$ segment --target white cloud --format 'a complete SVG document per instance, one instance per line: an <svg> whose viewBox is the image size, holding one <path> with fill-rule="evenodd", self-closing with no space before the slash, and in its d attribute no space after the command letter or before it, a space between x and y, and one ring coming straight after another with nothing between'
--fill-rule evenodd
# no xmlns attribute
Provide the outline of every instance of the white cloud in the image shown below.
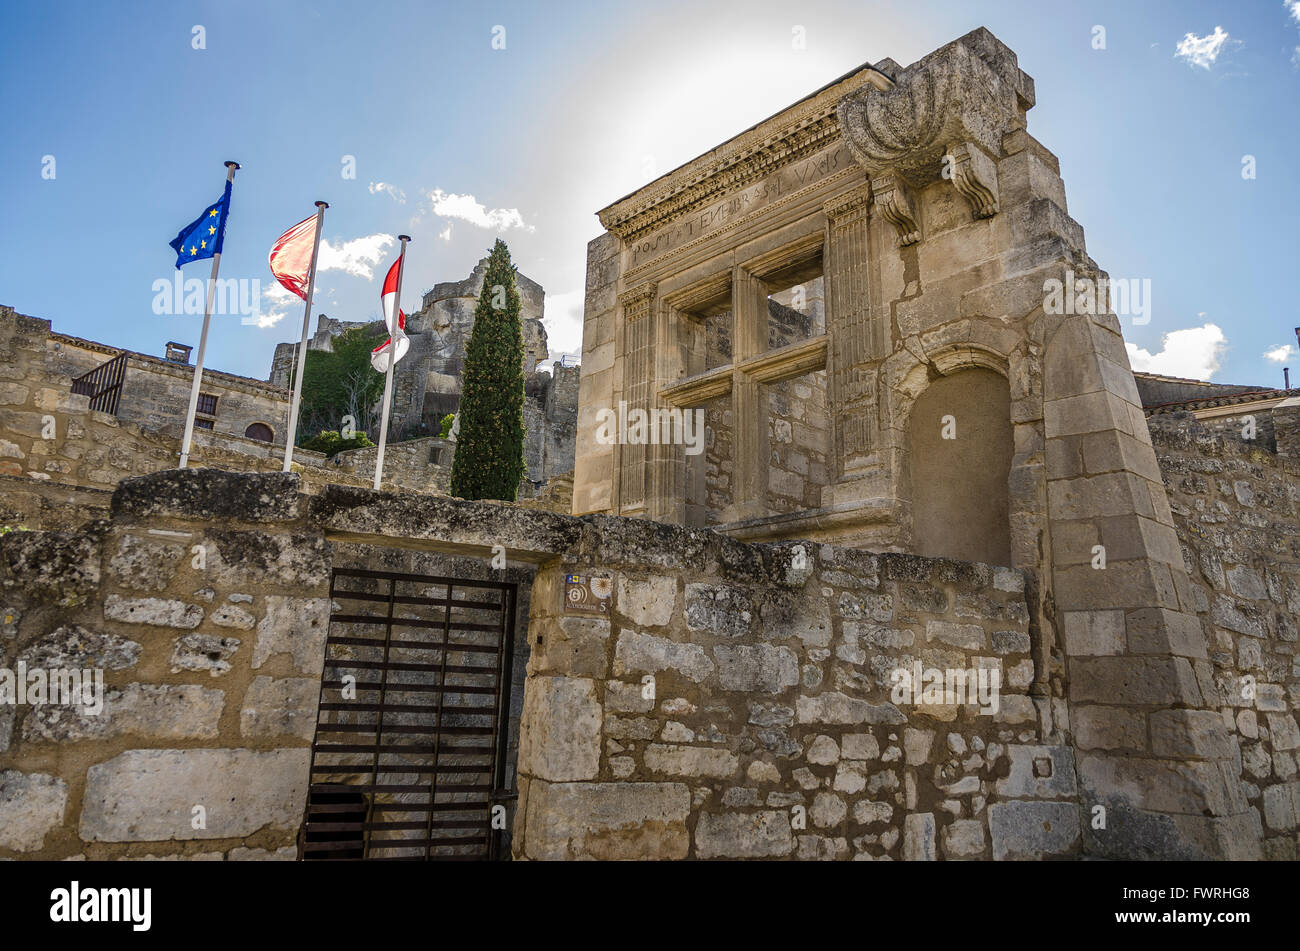
<svg viewBox="0 0 1300 951"><path fill-rule="evenodd" d="M586 295L581 289L572 292L546 295L545 306L546 313L543 324L547 332L549 350L553 353L576 353L582 350L583 316Z"/></svg>
<svg viewBox="0 0 1300 951"><path fill-rule="evenodd" d="M406 200L404 191L391 183L377 182L373 182L368 185L369 194L385 193L389 194L393 199L399 203L404 204Z"/></svg>
<svg viewBox="0 0 1300 951"><path fill-rule="evenodd" d="M1153 354L1128 342L1126 346L1133 370L1207 381L1218 371L1227 346L1227 340L1220 328L1211 322L1200 327L1177 330L1163 336L1161 351Z"/></svg>
<svg viewBox="0 0 1300 951"><path fill-rule="evenodd" d="M1190 32L1177 44L1175 56L1185 60L1189 65L1198 66L1208 70L1218 57L1229 37L1228 33L1223 31L1221 27L1216 26L1213 33L1200 38Z"/></svg>
<svg viewBox="0 0 1300 951"><path fill-rule="evenodd" d="M261 311L251 322L259 328L268 328L276 325L290 312L292 303L296 302L301 303L300 299L277 282L273 281L262 293Z"/></svg>
<svg viewBox="0 0 1300 951"><path fill-rule="evenodd" d="M525 223L518 209L509 208L488 209L472 195L468 194L461 195L448 193L439 188L426 193L431 200L433 213L442 217L462 220L481 228L504 231L514 228L531 232L535 229Z"/></svg>
<svg viewBox="0 0 1300 951"><path fill-rule="evenodd" d="M382 259L385 249L394 243L394 236L387 234L373 234L347 241L337 246L332 245L327 239L322 239L320 247L317 268L318 273L333 270L337 270L372 281L374 274L374 266Z"/></svg>
<svg viewBox="0 0 1300 951"><path fill-rule="evenodd" d="M1285 344L1265 352L1262 356L1268 360L1280 364L1285 362L1292 354L1296 353L1295 348L1289 344Z"/></svg>
<svg viewBox="0 0 1300 951"><path fill-rule="evenodd" d="M438 237L445 241L450 241L452 234L452 223L448 222L445 228L439 232Z"/></svg>
<svg viewBox="0 0 1300 951"><path fill-rule="evenodd" d="M1284 6L1295 20L1300 24L1300 0L1284 0Z"/></svg>

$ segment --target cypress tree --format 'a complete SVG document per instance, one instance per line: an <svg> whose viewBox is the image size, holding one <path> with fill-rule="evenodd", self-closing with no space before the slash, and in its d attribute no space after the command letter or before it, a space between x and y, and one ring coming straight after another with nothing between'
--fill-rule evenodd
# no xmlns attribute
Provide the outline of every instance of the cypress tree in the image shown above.
<svg viewBox="0 0 1300 951"><path fill-rule="evenodd" d="M514 501L525 469L523 408L524 400L523 345L520 316L521 304L507 244L498 238L490 254L463 367L459 427L450 486L451 495L467 499L494 499Z"/></svg>

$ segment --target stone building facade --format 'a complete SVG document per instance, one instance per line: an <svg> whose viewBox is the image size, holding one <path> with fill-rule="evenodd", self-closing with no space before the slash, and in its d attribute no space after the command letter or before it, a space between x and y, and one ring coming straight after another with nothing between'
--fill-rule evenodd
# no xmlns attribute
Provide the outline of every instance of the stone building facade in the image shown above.
<svg viewBox="0 0 1300 951"><path fill-rule="evenodd" d="M1134 376L1114 314L1053 314L1045 292L1067 273L1102 278L1066 208L1056 159L1026 132L1034 85L1005 46L980 29L904 68L888 60L856 72L601 212L609 232L590 244L572 514L315 481L310 474L166 471L120 479L96 521L0 535L0 667L101 668L107 688L100 713L36 702L0 705L0 858L311 858L331 849L432 858L474 846L523 859L1296 859L1300 845L1300 400L1289 394ZM367 757L382 741L365 711L335 697L338 671L378 644L360 605L381 605L386 649L442 624L441 674L417 664L404 688L449 696L463 741L440 768L403 749L334 785L318 779L321 745L342 727ZM39 443L25 414L5 431L28 483L53 460L78 477L105 462L111 426L49 385L4 392L22 415L49 404L85 432ZM343 823L343 843L312 839L314 815L408 813L422 802L481 815L433 838L375 838L360 819ZM660 440L630 439L630 411L664 410ZM44 354L32 324L16 322L8 353ZM686 453L684 418L697 409L707 425L699 452ZM407 709L392 708L403 730L434 732ZM499 627L471 622L497 596ZM191 821L194 804L213 803L202 829Z"/></svg>
<svg viewBox="0 0 1300 951"><path fill-rule="evenodd" d="M50 369L77 379L116 358L125 357L126 367L114 416L149 430L178 436L183 434L193 378L193 366L189 361L189 347L168 346L175 358L160 358L54 332L46 321L49 339L47 348ZM204 367L195 429L272 442L283 440L289 405L289 391L281 386ZM13 314L12 309L0 307L0 313Z"/></svg>

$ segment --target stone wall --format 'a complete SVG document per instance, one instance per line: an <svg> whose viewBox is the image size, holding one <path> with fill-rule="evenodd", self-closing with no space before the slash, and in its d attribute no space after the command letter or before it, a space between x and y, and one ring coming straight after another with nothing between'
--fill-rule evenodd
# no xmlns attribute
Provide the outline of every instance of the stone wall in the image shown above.
<svg viewBox="0 0 1300 951"><path fill-rule="evenodd" d="M454 458L454 443L437 437L428 437L387 444L385 448L384 465L384 481L398 487L419 491L434 491L445 494L450 484L451 464ZM378 451L377 446L344 451L334 455L330 465L341 471L373 480Z"/></svg>
<svg viewBox="0 0 1300 951"><path fill-rule="evenodd" d="M902 555L879 555L806 543L748 546L708 533L592 517L599 534L582 557L543 569L536 581L520 766L522 819L514 837L515 856L541 859L596 858L1002 859L1071 856L1079 847L1080 821L1071 751L1052 719L1064 704L1027 696L1034 673L1022 576L1008 569ZM997 713L984 715L972 704L930 706L891 703L891 670L910 669L917 660L927 669L996 668L1003 678ZM565 577L594 568L611 578L613 607L607 618L564 614Z"/></svg>
<svg viewBox="0 0 1300 951"><path fill-rule="evenodd" d="M1205 638L1213 678L1202 678L1201 687L1241 746L1237 763L1242 795L1262 821L1264 855L1269 858L1295 860L1300 822L1300 782L1297 778L1300 738L1295 712L1300 706L1300 653L1297 642L1300 613L1300 462L1280 457L1255 441L1242 440L1240 426L1202 426L1187 418L1156 416L1149 423Z"/></svg>
<svg viewBox="0 0 1300 951"><path fill-rule="evenodd" d="M605 517L582 520L507 506L328 486L308 497L297 474L250 475L191 469L126 480L115 493L111 516L74 533L20 532L0 537L0 591L4 600L3 666L102 668L109 688L101 715L53 705L5 707L0 732L0 856L36 858L291 857L301 817L329 607L329 573L334 565L482 576L492 544L508 548L507 577L526 587L538 563L528 626L518 626L515 680L519 687L529 647L527 686L516 694L521 772L528 778L514 845L520 855L731 855L967 857L1071 853L1078 845L1069 752L1025 693L1033 674L1021 577L1013 571L895 555L878 556L817 546L749 546L709 533ZM997 667L1006 679L995 716L952 707L901 708L888 700L887 670L917 659L928 665ZM565 573L594 564L611 578L614 612L602 618L563 614ZM643 809L660 802L671 817L614 833L611 809ZM1017 809L1054 821L1055 834L1024 837ZM647 674L657 679L654 701L642 700Z"/></svg>
<svg viewBox="0 0 1300 951"><path fill-rule="evenodd" d="M0 795L0 847L5 855L44 858L88 857L291 858L301 819L329 609L329 551L323 538L292 532L300 506L258 508L258 498L205 511L160 510L150 493L129 497L119 490L113 520L74 534L14 533L4 537L1 585L5 602L4 666L99 668L105 670L104 710L97 716L71 706L6 707L10 719L0 730Z"/></svg>

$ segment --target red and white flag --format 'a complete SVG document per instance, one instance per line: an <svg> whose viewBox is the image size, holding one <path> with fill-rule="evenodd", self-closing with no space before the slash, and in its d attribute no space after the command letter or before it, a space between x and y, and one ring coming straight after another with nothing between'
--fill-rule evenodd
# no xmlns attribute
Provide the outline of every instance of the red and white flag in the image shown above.
<svg viewBox="0 0 1300 951"><path fill-rule="evenodd" d="M313 215L295 225L278 238L269 254L270 269L278 282L301 299L306 300L312 261L318 217Z"/></svg>
<svg viewBox="0 0 1300 951"><path fill-rule="evenodd" d="M390 269L384 281L381 296L385 322L391 338L372 350L371 362L376 371L383 373L388 372L388 362L394 341L396 341L396 361L400 361L408 351L410 341L404 330L406 319L405 313L399 310L395 325L393 312L396 304L398 283L403 257L399 255L398 259Z"/></svg>

